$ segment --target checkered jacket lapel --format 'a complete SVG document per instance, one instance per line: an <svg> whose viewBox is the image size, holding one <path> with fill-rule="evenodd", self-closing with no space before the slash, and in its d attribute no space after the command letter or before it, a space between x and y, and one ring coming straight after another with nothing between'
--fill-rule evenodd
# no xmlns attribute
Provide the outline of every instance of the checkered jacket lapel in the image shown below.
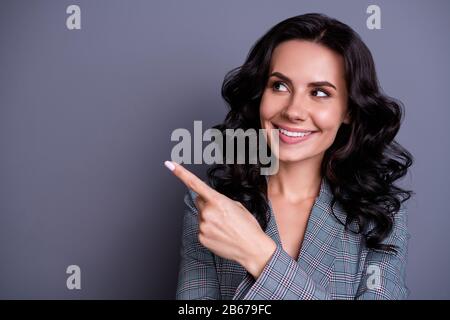
<svg viewBox="0 0 450 320"><path fill-rule="evenodd" d="M297 261L304 270L323 286L329 281L333 266L333 262L337 252L335 244L339 232L342 232L343 226L337 219L341 221L345 221L345 212L338 206L333 207L334 215L331 210L332 193L326 178L322 178L319 195L314 202L308 222L303 241ZM236 290L233 300L246 299L246 294L255 282L255 280L251 274L246 272L243 280ZM269 204L270 209L267 213L268 224L265 233L271 237L276 243L281 244L275 219L270 201Z"/></svg>
<svg viewBox="0 0 450 320"><path fill-rule="evenodd" d="M250 288L253 285L255 281L253 277L250 273L246 271L243 281L239 285L236 290L233 300L241 300L245 294ZM267 212L266 216L268 223L266 228L265 233L273 239L277 243L281 243L281 241L277 229L276 223L273 217L272 212L272 208Z"/></svg>

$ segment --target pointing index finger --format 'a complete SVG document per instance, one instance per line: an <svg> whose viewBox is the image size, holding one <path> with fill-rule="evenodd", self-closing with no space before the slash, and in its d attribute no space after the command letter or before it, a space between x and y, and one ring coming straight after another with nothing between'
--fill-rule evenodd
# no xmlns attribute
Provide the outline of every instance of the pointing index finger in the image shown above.
<svg viewBox="0 0 450 320"><path fill-rule="evenodd" d="M186 186L194 191L204 199L208 201L210 200L219 193L213 189L191 172L178 163L171 161L165 161L165 166L171 170L175 176L177 176Z"/></svg>

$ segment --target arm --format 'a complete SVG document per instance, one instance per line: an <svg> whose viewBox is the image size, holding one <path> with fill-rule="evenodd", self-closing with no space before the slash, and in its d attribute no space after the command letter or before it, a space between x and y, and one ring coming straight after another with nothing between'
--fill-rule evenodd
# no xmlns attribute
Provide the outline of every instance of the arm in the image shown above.
<svg viewBox="0 0 450 320"><path fill-rule="evenodd" d="M219 299L221 298L218 280L213 256L211 252L201 245L198 239L198 213L194 201L195 193L189 190L184 197L184 201L187 207L184 213L183 228L181 244L181 258L176 296L176 300L196 300Z"/></svg>
<svg viewBox="0 0 450 320"><path fill-rule="evenodd" d="M370 250L365 261L363 275L356 294L355 299L367 300L374 299L402 299L407 297L408 291L404 277L405 271L407 242L408 236L406 229L406 215L404 210L400 210L395 216L393 231L383 242L398 245L398 253L377 252ZM318 299L323 300L332 298L331 292L312 279L300 266L278 243L275 251L256 279L242 299L247 300L290 300ZM236 295L233 299L239 299ZM377 270L381 271L375 274Z"/></svg>

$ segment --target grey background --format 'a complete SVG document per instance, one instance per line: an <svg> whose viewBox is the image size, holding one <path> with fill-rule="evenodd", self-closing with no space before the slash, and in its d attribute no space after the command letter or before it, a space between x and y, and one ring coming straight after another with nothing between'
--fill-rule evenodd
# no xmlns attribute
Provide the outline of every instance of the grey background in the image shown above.
<svg viewBox="0 0 450 320"><path fill-rule="evenodd" d="M193 129L193 120L203 120L204 128L221 121L227 111L220 95L220 87L226 72L242 63L252 44L275 23L295 15L310 12L322 12L339 19L353 27L362 36L374 55L381 84L385 92L403 101L407 112L398 140L414 154L417 163L402 184L418 193L409 203L409 227L411 235L408 270L408 284L412 292L411 298L450 298L449 209L449 118L448 87L450 83L449 1L237 1L190 0L186 1L14 1L0 1L0 298L115 299L119 298L170 299L175 296L185 187L163 166L174 144L169 136L175 128ZM66 6L77 3L81 8L82 29L77 31L66 30ZM366 29L366 7L371 4L380 5L382 12L382 30ZM82 271L82 290L66 289L66 266L78 264ZM205 167L191 164L190 169L203 177Z"/></svg>

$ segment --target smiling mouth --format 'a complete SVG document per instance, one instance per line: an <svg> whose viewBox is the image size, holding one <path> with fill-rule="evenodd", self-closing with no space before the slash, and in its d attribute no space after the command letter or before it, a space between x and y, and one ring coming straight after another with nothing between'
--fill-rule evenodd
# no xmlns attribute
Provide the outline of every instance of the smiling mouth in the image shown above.
<svg viewBox="0 0 450 320"><path fill-rule="evenodd" d="M318 131L311 131L300 129L294 129L283 127L283 128L277 125L273 124L274 128L279 130L279 137L281 141L287 144L292 144L301 142L306 140L313 134L317 132Z"/></svg>
<svg viewBox="0 0 450 320"><path fill-rule="evenodd" d="M280 130L280 132L287 136L294 137L309 135L310 134L316 132L315 130L311 130L297 129L285 127L283 126L281 127L275 124L272 124L275 128Z"/></svg>
<svg viewBox="0 0 450 320"><path fill-rule="evenodd" d="M312 132L313 131L305 132L293 132L289 131L279 128L281 134L285 135L289 137L303 137L311 134Z"/></svg>

